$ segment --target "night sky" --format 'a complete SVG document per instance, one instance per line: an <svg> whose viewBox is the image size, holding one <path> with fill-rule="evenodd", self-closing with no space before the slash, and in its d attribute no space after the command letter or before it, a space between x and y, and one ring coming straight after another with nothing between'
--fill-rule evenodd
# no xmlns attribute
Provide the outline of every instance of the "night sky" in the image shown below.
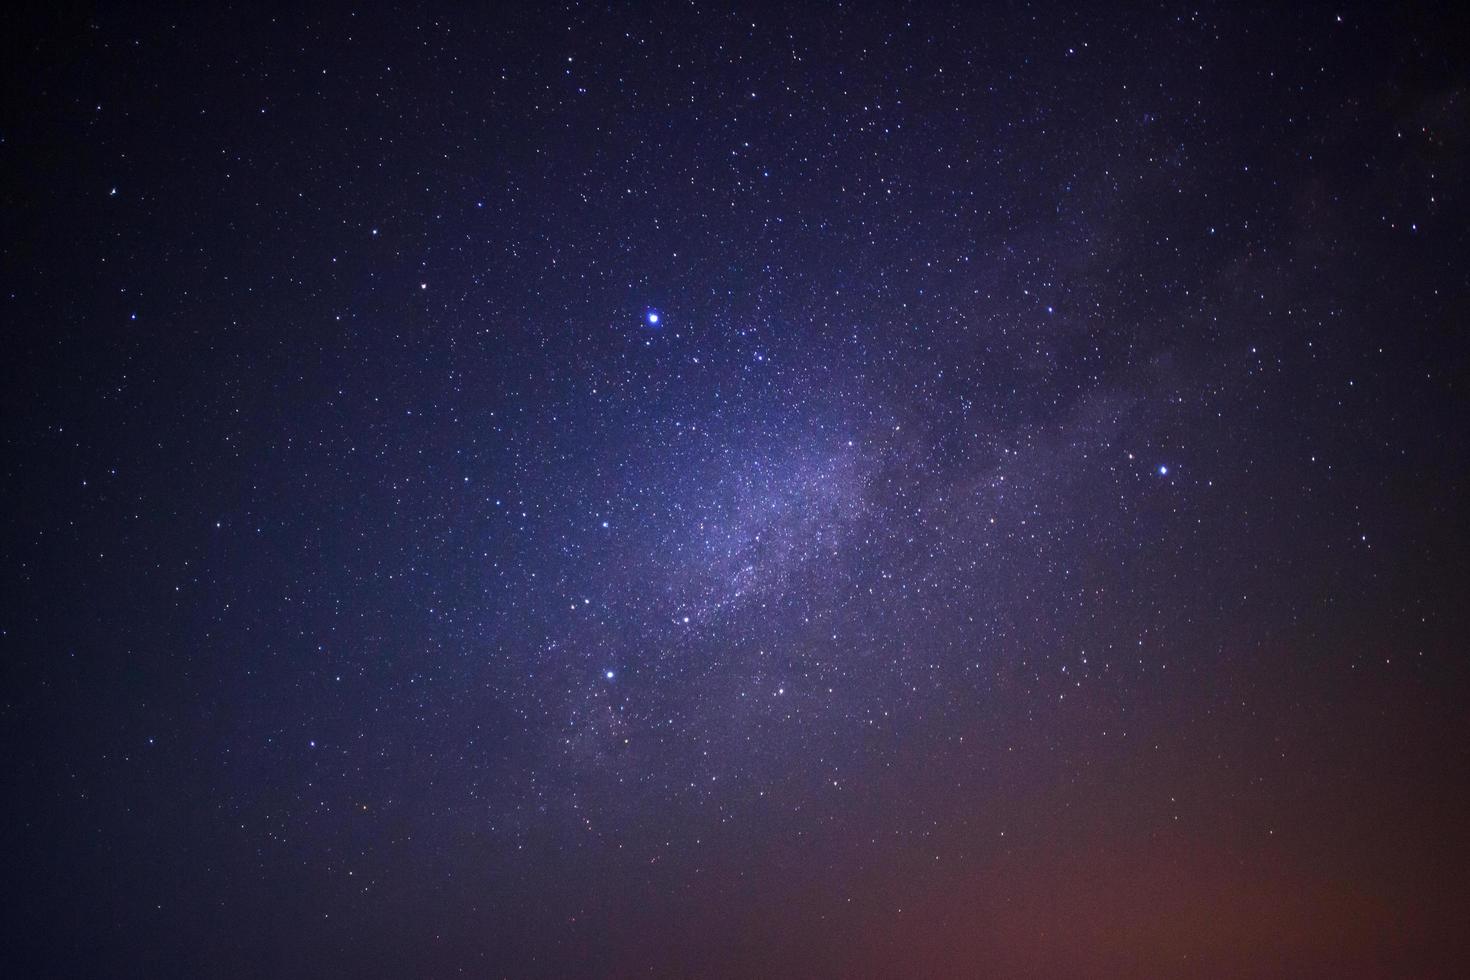
<svg viewBox="0 0 1470 980"><path fill-rule="evenodd" d="M1450 7L1262 4L724 6L701 3L282 8L44 5L6 27L0 149L0 745L4 746L0 970L8 976L1463 977L1470 903L1470 400L1467 20Z"/></svg>

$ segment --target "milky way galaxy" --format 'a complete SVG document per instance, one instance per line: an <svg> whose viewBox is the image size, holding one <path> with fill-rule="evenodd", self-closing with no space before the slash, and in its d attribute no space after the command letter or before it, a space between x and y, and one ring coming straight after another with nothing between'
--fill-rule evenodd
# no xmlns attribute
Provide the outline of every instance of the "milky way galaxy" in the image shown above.
<svg viewBox="0 0 1470 980"><path fill-rule="evenodd" d="M1017 4L319 6L274 14L208 5L32 10L9 32L2 121L6 354L0 391L0 646L7 773L4 976L1448 977L1466 963L1467 581L1467 85L1464 14L1445 7Z"/></svg>

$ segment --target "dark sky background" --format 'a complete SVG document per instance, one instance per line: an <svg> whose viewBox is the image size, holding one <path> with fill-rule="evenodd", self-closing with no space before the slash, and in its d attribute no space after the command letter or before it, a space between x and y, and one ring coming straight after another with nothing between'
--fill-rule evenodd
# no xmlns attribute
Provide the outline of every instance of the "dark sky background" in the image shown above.
<svg viewBox="0 0 1470 980"><path fill-rule="evenodd" d="M0 147L4 353L0 358L0 709L4 974L11 976L1463 977L1470 896L1467 308L1467 34L1464 14L1419 5L1131 4L1072 12L1042 4L724 6L702 3L256 9L205 4L41 8L7 27Z"/></svg>

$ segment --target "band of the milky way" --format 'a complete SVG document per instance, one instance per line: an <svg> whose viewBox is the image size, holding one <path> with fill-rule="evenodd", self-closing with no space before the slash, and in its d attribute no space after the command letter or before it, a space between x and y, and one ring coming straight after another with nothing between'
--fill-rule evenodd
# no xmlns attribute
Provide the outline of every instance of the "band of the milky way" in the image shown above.
<svg viewBox="0 0 1470 980"><path fill-rule="evenodd" d="M1 970L6 976L1423 977L1464 975L1467 795L1467 85L1464 14L1448 4L715 4L48 5L7 15L0 143L0 743L6 747Z"/></svg>

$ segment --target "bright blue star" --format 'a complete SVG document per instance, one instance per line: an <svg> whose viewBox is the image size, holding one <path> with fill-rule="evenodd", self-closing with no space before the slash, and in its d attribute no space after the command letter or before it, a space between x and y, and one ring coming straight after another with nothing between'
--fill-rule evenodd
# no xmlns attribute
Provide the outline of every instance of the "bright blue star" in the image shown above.
<svg viewBox="0 0 1470 980"><path fill-rule="evenodd" d="M1158 472L1160 476L1167 476L1169 472L1168 466L1160 464L1158 468Z"/></svg>
<svg viewBox="0 0 1470 980"><path fill-rule="evenodd" d="M607 669L604 673L605 678L610 681L615 678L615 671L611 669Z"/></svg>
<svg viewBox="0 0 1470 980"><path fill-rule="evenodd" d="M646 313L646 320L649 326L657 327L661 321L660 313L651 310Z"/></svg>

